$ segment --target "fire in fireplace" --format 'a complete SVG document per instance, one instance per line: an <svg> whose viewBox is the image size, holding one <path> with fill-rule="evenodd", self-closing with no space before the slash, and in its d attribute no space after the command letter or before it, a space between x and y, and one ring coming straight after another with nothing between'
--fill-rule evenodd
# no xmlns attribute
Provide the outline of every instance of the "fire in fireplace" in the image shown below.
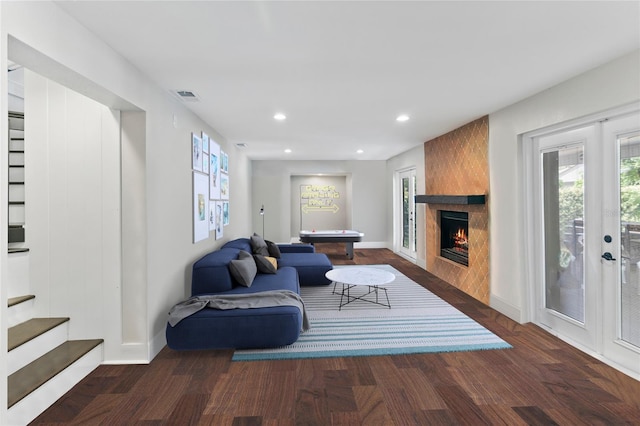
<svg viewBox="0 0 640 426"><path fill-rule="evenodd" d="M468 241L468 212L446 211L440 211L440 230L441 234L440 255L446 258L466 266L468 266L468 252L469 248Z"/></svg>

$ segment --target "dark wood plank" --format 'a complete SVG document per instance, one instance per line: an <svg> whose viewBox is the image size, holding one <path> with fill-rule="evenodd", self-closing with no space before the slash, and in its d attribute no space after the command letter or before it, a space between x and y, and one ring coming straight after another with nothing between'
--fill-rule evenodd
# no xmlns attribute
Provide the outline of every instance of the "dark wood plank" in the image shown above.
<svg viewBox="0 0 640 426"><path fill-rule="evenodd" d="M283 426L340 424L431 425L492 424L514 425L537 424L636 424L640 415L640 383L574 348L532 324L518 324L386 249L356 249L353 261L345 257L343 244L321 244L316 250L327 253L334 264L389 264L499 335L513 346L511 350L345 358L248 362L231 362L231 350L178 352L166 348L148 365L101 366L34 421L34 424L59 423L245 425Z"/></svg>
<svg viewBox="0 0 640 426"><path fill-rule="evenodd" d="M514 411L529 425L550 426L557 426L558 424L542 410L538 407L533 407L530 406L526 407L513 407Z"/></svg>

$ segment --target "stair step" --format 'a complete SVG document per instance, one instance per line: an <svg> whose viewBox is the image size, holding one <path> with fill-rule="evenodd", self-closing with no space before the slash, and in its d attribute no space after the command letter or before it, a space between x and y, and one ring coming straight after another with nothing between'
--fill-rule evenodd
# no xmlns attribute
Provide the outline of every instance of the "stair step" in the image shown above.
<svg viewBox="0 0 640 426"><path fill-rule="evenodd" d="M68 341L59 346L12 374L8 378L8 407L11 407L71 365L83 356L102 343L103 339L95 339L91 340L84 340Z"/></svg>
<svg viewBox="0 0 640 426"><path fill-rule="evenodd" d="M7 326L8 328L13 327L34 317L35 295L25 295L23 296L12 297L8 299L8 305Z"/></svg>
<svg viewBox="0 0 640 426"><path fill-rule="evenodd" d="M35 296L33 295L23 295L25 296L21 296L13 297L8 299L8 307L12 307L13 306L35 298Z"/></svg>
<svg viewBox="0 0 640 426"><path fill-rule="evenodd" d="M34 318L29 320L8 329L8 350L10 351L29 341L62 324L70 320L68 318Z"/></svg>
<svg viewBox="0 0 640 426"><path fill-rule="evenodd" d="M29 252L29 248L9 248L8 251L9 254L16 253L22 253Z"/></svg>

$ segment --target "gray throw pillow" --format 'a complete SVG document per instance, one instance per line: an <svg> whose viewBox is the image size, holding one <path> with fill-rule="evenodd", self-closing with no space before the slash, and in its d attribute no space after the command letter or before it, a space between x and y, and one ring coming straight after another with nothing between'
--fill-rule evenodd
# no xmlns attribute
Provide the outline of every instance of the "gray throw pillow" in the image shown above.
<svg viewBox="0 0 640 426"><path fill-rule="evenodd" d="M276 272L275 260L272 257L273 263L267 257L260 255L254 254L253 257L255 261L257 268L258 272L262 273L275 274Z"/></svg>
<svg viewBox="0 0 640 426"><path fill-rule="evenodd" d="M279 247L274 243L270 241L266 241L267 246L268 250L269 256L278 259L281 257L281 253Z"/></svg>
<svg viewBox="0 0 640 426"><path fill-rule="evenodd" d="M252 248L253 254L259 254L265 256L270 256L268 249L267 244L263 238L263 237L255 233L250 237L250 243Z"/></svg>
<svg viewBox="0 0 640 426"><path fill-rule="evenodd" d="M244 251L240 251L236 260L232 260L229 264L229 269L232 276L239 284L246 287L250 287L257 273L257 267L252 255Z"/></svg>

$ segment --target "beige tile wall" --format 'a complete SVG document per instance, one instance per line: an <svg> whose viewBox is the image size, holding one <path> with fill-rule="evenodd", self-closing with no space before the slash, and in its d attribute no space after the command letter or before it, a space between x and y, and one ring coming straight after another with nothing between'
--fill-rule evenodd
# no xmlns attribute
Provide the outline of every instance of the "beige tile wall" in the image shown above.
<svg viewBox="0 0 640 426"><path fill-rule="evenodd" d="M487 195L487 204L481 205L427 204L426 212L427 270L484 303L489 304L489 212L488 117L485 116L435 139L425 142L426 195ZM439 256L440 233L438 219L438 210L464 211L469 213L469 266L464 266Z"/></svg>

